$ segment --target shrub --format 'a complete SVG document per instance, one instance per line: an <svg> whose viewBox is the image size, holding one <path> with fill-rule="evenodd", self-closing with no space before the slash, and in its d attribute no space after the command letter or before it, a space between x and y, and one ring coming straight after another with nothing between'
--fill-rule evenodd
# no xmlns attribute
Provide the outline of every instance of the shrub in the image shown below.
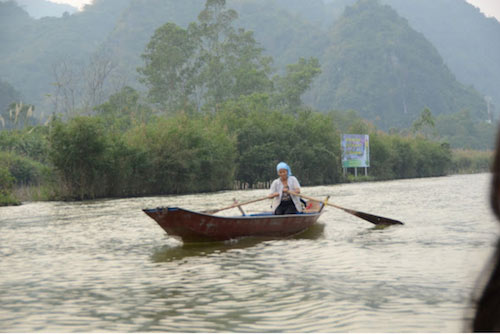
<svg viewBox="0 0 500 334"><path fill-rule="evenodd" d="M93 198L105 195L106 191L105 185L105 177L109 164L109 160L107 154L107 139L105 135L105 130L98 118L84 117L77 117L66 123L57 120L53 122L49 137L50 149L50 158L63 184L64 191L62 195L79 199Z"/></svg>
<svg viewBox="0 0 500 334"><path fill-rule="evenodd" d="M14 198L11 192L14 181L14 179L7 168L4 166L0 166L0 206L21 204Z"/></svg>

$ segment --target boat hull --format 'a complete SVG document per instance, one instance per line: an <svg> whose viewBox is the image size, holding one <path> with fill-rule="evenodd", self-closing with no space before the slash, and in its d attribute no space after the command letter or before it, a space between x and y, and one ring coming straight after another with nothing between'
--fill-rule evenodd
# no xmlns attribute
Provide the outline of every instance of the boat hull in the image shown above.
<svg viewBox="0 0 500 334"><path fill-rule="evenodd" d="M233 217L218 216L191 211L176 207L164 207L166 208L147 209L143 210L146 214L152 218L166 231L168 235L182 239L182 241L187 242L220 241L250 236L273 237L288 237L302 232L312 226L318 219L322 212L308 213L303 213L291 215L281 215L263 214Z"/></svg>

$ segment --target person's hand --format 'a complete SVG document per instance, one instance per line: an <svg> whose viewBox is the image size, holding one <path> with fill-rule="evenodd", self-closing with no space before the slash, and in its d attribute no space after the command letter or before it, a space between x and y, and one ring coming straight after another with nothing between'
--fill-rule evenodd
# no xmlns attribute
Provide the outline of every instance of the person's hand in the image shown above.
<svg viewBox="0 0 500 334"><path fill-rule="evenodd" d="M276 192L276 193L269 194L268 197L269 198L273 198L279 196L279 193Z"/></svg>

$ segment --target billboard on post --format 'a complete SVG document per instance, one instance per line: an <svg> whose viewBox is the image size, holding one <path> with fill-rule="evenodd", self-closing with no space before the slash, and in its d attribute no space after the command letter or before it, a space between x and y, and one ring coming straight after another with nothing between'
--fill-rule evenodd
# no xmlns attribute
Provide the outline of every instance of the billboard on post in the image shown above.
<svg viewBox="0 0 500 334"><path fill-rule="evenodd" d="M370 167L369 146L369 135L355 134L343 134L341 139L342 155L342 168L359 167Z"/></svg>

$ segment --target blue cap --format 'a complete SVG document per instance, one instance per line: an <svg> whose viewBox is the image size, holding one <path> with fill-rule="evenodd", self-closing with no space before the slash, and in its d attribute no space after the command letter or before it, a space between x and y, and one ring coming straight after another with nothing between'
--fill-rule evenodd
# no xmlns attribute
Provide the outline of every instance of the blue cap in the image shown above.
<svg viewBox="0 0 500 334"><path fill-rule="evenodd" d="M282 169L286 169L288 172L288 176L292 176L291 168L284 162L280 162L280 164L279 162L276 168L277 169L277 173L279 173L279 170Z"/></svg>

